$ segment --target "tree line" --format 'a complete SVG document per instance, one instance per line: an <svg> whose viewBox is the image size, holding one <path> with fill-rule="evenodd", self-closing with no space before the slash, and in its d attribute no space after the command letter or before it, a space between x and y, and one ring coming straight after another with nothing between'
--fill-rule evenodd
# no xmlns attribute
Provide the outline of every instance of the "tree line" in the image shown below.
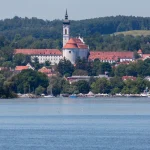
<svg viewBox="0 0 150 150"><path fill-rule="evenodd" d="M71 36L76 38L79 34L85 38L85 42L89 45L91 50L102 50L106 51L111 50L115 51L118 50L134 51L142 48L147 54L150 50L150 36L145 37L143 36L136 36L138 37L131 36L117 35L113 35L113 33L122 31L137 30L150 30L150 18L148 17L121 16L117 16L115 17L108 17L98 18L83 20L75 21L71 21ZM30 18L21 18L17 16L11 19L0 20L0 49L5 43L5 47L16 48L55 48L62 49L62 20L55 20L51 21L34 18L28 19Z"/></svg>
<svg viewBox="0 0 150 150"><path fill-rule="evenodd" d="M144 91L146 87L150 88L150 82L144 78L150 74L150 59L147 59L144 61L131 62L130 64L122 64L118 65L114 64L110 64L106 62L100 62L100 60L96 60L93 62L88 62L87 60L78 58L76 61L76 66L72 65L70 61L65 59L61 60L58 65L53 66L53 68L57 72L57 76L55 76L48 78L45 74L38 72L38 65L52 67L47 63L43 64L39 64L38 61L34 62L35 70L25 70L18 74L16 74L10 70L6 70L0 71L0 97L3 98L17 97L16 93L33 93L39 95L43 93L48 94L48 91L52 91L52 93L56 96L63 93L68 94L88 93L90 90L96 94L101 93L114 94L118 93L129 94L138 94ZM79 81L71 84L65 79L68 77L73 75L78 76L91 76L90 80L89 82L85 81ZM17 64L21 63L22 64L30 58L23 56L25 57L19 55L14 57L14 62ZM136 81L132 80L123 81L122 78L124 76L132 76L137 77ZM107 74L110 79L104 78L94 78L94 76L98 76L101 74Z"/></svg>

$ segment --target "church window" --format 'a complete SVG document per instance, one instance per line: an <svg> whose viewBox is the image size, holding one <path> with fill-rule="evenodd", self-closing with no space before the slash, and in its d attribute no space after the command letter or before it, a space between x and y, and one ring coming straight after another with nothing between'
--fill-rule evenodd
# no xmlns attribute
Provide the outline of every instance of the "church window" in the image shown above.
<svg viewBox="0 0 150 150"><path fill-rule="evenodd" d="M67 35L67 29L65 29L65 35Z"/></svg>

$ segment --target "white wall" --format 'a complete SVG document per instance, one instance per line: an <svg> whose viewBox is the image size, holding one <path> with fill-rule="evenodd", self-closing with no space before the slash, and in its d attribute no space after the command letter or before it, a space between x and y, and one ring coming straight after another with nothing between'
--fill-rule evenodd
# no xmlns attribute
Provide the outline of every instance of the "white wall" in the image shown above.
<svg viewBox="0 0 150 150"><path fill-rule="evenodd" d="M47 61L51 62L52 65L56 64L60 63L58 62L63 58L60 54L60 56L56 55L44 55L38 56L40 55L35 55L35 56L31 56L32 61L33 61L35 57L37 57L39 61L39 63L45 63L43 62Z"/></svg>
<svg viewBox="0 0 150 150"><path fill-rule="evenodd" d="M66 59L71 61L72 64L75 64L75 62L78 56L78 49L64 49L63 52L63 58L67 58Z"/></svg>
<svg viewBox="0 0 150 150"><path fill-rule="evenodd" d="M70 25L63 25L63 48L65 46L68 41L70 37ZM65 34L65 30L67 30L67 34Z"/></svg>

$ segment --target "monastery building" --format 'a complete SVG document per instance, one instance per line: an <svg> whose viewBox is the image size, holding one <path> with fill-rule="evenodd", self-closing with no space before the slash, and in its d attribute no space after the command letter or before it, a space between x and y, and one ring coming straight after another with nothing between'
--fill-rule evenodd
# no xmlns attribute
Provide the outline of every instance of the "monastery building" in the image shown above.
<svg viewBox="0 0 150 150"><path fill-rule="evenodd" d="M70 38L70 22L68 19L68 15L66 10L65 18L63 22L63 46L62 51L61 51L57 49L16 49L14 54L22 54L29 55L31 56L31 60L34 61L34 58L38 58L39 62L40 63L44 63L45 61L49 61L52 65L57 64L58 64L60 60L64 58L71 61L72 64L75 64L76 60L78 57L82 59L83 58L88 59L91 61L95 61L93 60L98 59L102 62L106 62L113 63L118 61L123 62L129 61L127 62L129 62L134 60L134 56L133 52L111 52L89 51L89 46L87 46L84 42L83 38L80 37L76 38Z"/></svg>

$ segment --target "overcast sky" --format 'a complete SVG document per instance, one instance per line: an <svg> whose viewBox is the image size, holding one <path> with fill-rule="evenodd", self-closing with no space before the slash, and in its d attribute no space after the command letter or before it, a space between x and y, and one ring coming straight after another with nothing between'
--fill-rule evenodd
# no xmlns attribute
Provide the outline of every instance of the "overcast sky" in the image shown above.
<svg viewBox="0 0 150 150"><path fill-rule="evenodd" d="M92 18L108 16L125 15L141 16L145 16L150 17L150 0L0 0L0 19L11 18L15 16L24 17L30 17L28 18L35 17L48 20L59 19L63 19L64 17L66 7L68 10L69 18L72 20L78 20Z"/></svg>

